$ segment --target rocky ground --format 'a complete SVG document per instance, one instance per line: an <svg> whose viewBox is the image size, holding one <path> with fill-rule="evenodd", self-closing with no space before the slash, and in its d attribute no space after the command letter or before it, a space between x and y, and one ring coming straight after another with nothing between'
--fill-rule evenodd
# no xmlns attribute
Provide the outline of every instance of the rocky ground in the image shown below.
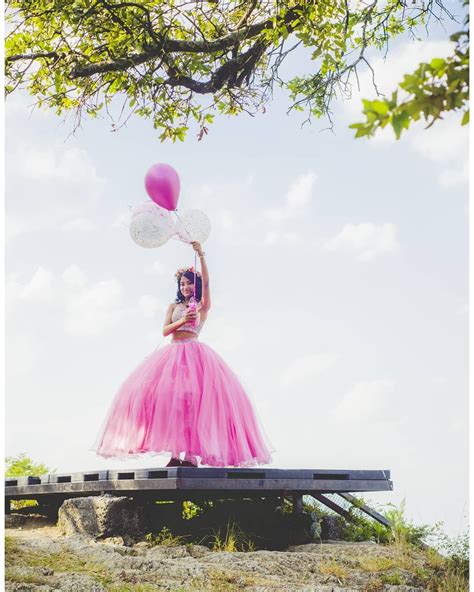
<svg viewBox="0 0 474 592"><path fill-rule="evenodd" d="M439 589L432 584L443 564L438 554L367 543L330 542L293 546L284 551L217 552L200 545L152 546L144 540L131 546L125 546L119 536L99 542L81 535L62 536L57 527L43 519L30 517L19 527L10 521L5 530L6 540L6 591L44 591L57 590L67 592L148 592L154 590L179 592L196 591L220 591L243 590L255 592L275 591L340 592L358 591L377 592L410 592Z"/></svg>

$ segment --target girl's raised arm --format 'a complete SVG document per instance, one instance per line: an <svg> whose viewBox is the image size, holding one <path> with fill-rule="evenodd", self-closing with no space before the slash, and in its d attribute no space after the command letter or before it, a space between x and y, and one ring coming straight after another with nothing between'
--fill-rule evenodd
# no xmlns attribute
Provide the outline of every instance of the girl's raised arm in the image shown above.
<svg viewBox="0 0 474 592"><path fill-rule="evenodd" d="M208 312L211 306L210 288L209 285L209 274L203 251L201 246L199 242L193 240L192 244L193 248L197 253L200 259L200 263L202 280L202 287L201 310L203 312Z"/></svg>

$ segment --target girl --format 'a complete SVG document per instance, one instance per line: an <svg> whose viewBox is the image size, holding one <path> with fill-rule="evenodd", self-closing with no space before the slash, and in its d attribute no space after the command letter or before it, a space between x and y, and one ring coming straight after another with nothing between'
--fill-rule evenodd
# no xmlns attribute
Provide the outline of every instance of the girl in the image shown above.
<svg viewBox="0 0 474 592"><path fill-rule="evenodd" d="M270 463L272 446L265 436L247 395L235 374L215 351L198 340L199 334L207 318L211 303L208 271L204 253L199 242L191 242L199 257L202 275L191 268L177 270L177 298L167 311L163 328L163 336L172 335L172 342L149 355L124 382L113 401L96 442L91 449L101 457L126 459L146 454L172 453L168 466L198 466L198 457L203 464L214 466L247 466Z"/></svg>

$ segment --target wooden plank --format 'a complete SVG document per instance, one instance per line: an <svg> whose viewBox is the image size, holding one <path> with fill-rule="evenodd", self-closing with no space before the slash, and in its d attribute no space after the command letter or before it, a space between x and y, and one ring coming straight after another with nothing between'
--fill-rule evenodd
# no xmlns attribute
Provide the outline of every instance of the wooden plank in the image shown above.
<svg viewBox="0 0 474 592"><path fill-rule="evenodd" d="M5 479L5 486L17 486L31 484L36 484L101 481L143 479L175 479L179 477L187 478L238 479L286 479L303 480L308 479L320 481L335 480L389 480L391 471L385 470L352 470L330 469L281 469L201 468L180 467L170 468L159 468L120 470L105 470L42 475L38 477L29 477L9 478Z"/></svg>
<svg viewBox="0 0 474 592"><path fill-rule="evenodd" d="M310 492L314 491L332 493L340 492L387 491L392 489L391 481L361 480L306 480L284 479L235 479L169 478L167 479L132 479L78 482L48 483L5 487L5 494L12 497L32 495L83 492L97 493L103 492L138 491L172 491L177 489L191 491L202 490L232 491L236 490L261 491Z"/></svg>
<svg viewBox="0 0 474 592"><path fill-rule="evenodd" d="M335 492L340 491L348 492L353 491L387 491L392 489L391 482L384 480L344 480L340 481L330 480L325 480L267 479L263 480L253 479L238 479L234 480L220 479L177 478L178 489L189 489L189 490L209 488L223 490L245 489L252 490L273 490L298 491L302 492L307 491Z"/></svg>
<svg viewBox="0 0 474 592"><path fill-rule="evenodd" d="M113 481L72 482L58 483L51 483L35 485L12 487L5 487L5 494L14 497L20 495L24 498L28 495L60 494L61 493L89 492L93 494L100 494L100 492L119 492L123 491L172 490L176 489L176 479L143 480L137 481L133 480Z"/></svg>

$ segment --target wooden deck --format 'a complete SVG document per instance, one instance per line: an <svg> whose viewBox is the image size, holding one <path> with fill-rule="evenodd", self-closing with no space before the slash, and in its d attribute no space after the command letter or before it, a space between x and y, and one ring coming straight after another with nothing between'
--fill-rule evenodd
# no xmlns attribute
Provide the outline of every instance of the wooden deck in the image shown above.
<svg viewBox="0 0 474 592"><path fill-rule="evenodd" d="M389 491L393 489L389 470L268 469L197 468L178 467L174 468L161 468L93 471L76 473L49 474L36 477L5 478L5 496L11 499L33 499L45 495L92 495L107 492L124 494L134 492L154 492L159 497L168 497L174 492L214 492L220 494L233 492L276 493L310 492L325 493Z"/></svg>
<svg viewBox="0 0 474 592"><path fill-rule="evenodd" d="M39 504L47 503L58 506L66 499L74 497L108 494L130 496L137 500L171 500L249 497L292 497L297 512L302 509L302 495L311 495L323 503L328 501L324 494L336 493L348 501L351 493L391 491L393 487L389 470L270 469L262 468L198 468L178 467L173 468L130 469L122 470L104 470L85 472L53 474L5 479L6 512L10 512L10 500L27 499L37 500ZM335 503L327 502L328 508Z"/></svg>

